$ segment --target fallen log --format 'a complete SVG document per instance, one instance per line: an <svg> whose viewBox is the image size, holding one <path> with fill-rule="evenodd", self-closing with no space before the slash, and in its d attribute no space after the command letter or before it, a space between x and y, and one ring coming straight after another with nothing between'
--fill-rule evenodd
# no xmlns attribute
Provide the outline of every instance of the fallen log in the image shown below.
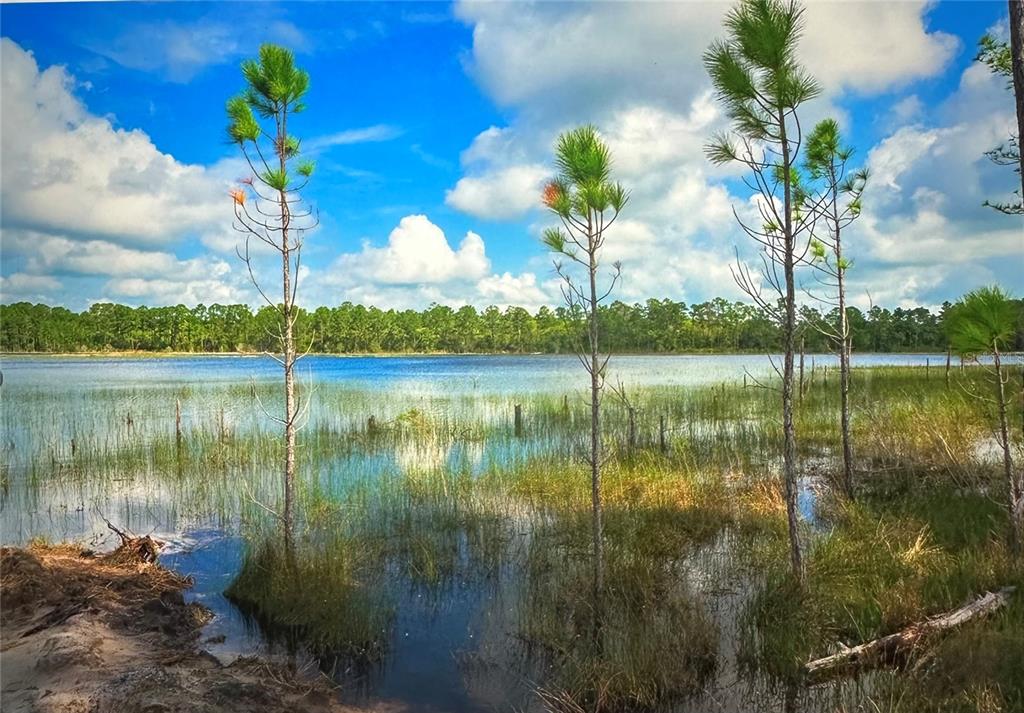
<svg viewBox="0 0 1024 713"><path fill-rule="evenodd" d="M972 619L990 614L1006 605L1015 587L1006 587L996 592L988 592L971 602L957 609L911 626L903 630L854 647L846 648L834 654L808 662L803 669L812 683L874 666L898 664L927 638L941 632L956 628Z"/></svg>

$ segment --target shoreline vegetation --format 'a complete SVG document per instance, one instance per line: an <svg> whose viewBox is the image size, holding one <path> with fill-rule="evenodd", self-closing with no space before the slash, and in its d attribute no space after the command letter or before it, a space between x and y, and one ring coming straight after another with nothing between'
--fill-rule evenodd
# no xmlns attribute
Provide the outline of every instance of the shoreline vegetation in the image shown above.
<svg viewBox="0 0 1024 713"><path fill-rule="evenodd" d="M457 308L435 305L423 310L385 310L346 303L334 308L320 307L310 311L295 307L295 339L302 352L339 354L486 353L574 353L586 327L581 313L565 307L541 307L533 313L521 307ZM245 305L214 305L152 307L99 303L80 313L40 304L16 303L0 305L0 353L29 352L52 353L108 352L257 353L281 349L272 336L278 310L266 306L254 311ZM718 298L698 304L653 299L630 305L619 301L600 305L598 316L603 351L618 354L653 353L753 353L782 350L782 334L778 325L762 307ZM951 304L944 304L940 310L871 307L866 313L850 306L848 312L853 352L945 352L949 346L944 327ZM797 313L797 339L806 353L834 352L825 327L836 322L835 310L823 312L803 304ZM1024 300L1011 300L1019 316L1010 350L1024 350Z"/></svg>
<svg viewBox="0 0 1024 713"><path fill-rule="evenodd" d="M19 351L0 351L0 358L66 357L109 358L176 358L199 357L263 357L274 353L265 351L218 351L94 350L75 352ZM346 358L460 357L572 357L572 353L544 352L455 352L438 351L426 352L410 351L406 352L310 352L308 356ZM750 356L778 355L776 353L753 349L741 351L695 350L672 352L612 352L611 357ZM855 352L852 356L904 355L945 355L942 350L902 350L895 352ZM805 357L835 357L832 353L826 351L806 352ZM1009 352L1005 355L1012 358L1024 352ZM959 364L959 357L952 356L953 363Z"/></svg>

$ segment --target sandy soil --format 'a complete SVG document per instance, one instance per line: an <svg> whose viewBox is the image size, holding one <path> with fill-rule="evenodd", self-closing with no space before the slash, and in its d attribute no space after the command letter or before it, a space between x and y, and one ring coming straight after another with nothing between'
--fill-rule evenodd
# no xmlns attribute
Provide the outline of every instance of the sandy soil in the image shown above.
<svg viewBox="0 0 1024 713"><path fill-rule="evenodd" d="M0 548L0 708L6 713L25 712L40 713L248 713L340 713L353 710L340 704L326 680L291 674L283 665L250 658L225 666L201 649L201 628L210 615L201 605L185 603L182 593L190 581L147 561L146 553L124 546L109 555L98 555L73 545Z"/></svg>

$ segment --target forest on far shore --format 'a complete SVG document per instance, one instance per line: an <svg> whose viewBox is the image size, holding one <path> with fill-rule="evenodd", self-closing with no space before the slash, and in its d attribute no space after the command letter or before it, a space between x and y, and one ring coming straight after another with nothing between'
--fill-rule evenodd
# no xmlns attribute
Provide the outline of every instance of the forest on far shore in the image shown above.
<svg viewBox="0 0 1024 713"><path fill-rule="evenodd" d="M254 312L246 305L140 307L98 302L79 314L68 309L24 302L0 306L0 350L7 352L42 352L59 353L113 351L238 352L274 351L278 346L279 312L268 305ZM436 304L424 310L385 310L345 302L337 307L297 311L296 342L314 353L573 353L584 324L583 316L564 308L542 307L533 314L522 307L454 308ZM600 307L600 326L604 348L618 353L755 352L781 348L781 329L767 314L753 305L718 298L697 304L652 299L632 305L617 301ZM948 303L937 313L923 307L886 309L877 305L866 311L848 308L855 352L945 351L947 347L944 324ZM835 315L804 305L799 312L800 332L807 352L832 351L834 347L816 325L834 322ZM1020 314L1014 349L1024 350L1024 300L1015 300Z"/></svg>

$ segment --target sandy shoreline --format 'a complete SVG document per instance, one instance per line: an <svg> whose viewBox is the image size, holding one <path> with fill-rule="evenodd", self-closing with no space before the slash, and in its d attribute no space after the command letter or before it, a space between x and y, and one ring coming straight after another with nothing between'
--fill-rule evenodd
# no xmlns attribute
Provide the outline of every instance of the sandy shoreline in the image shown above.
<svg viewBox="0 0 1024 713"><path fill-rule="evenodd" d="M189 711L204 713L344 713L355 710L340 703L333 687L323 678L295 674L281 664L248 656L225 666L203 649L202 628L211 615L200 604L186 603L181 593L191 585L189 580L122 548L108 555L99 555L75 545L34 545L27 548L3 548L0 553L0 694L4 711L43 713L174 713Z"/></svg>

